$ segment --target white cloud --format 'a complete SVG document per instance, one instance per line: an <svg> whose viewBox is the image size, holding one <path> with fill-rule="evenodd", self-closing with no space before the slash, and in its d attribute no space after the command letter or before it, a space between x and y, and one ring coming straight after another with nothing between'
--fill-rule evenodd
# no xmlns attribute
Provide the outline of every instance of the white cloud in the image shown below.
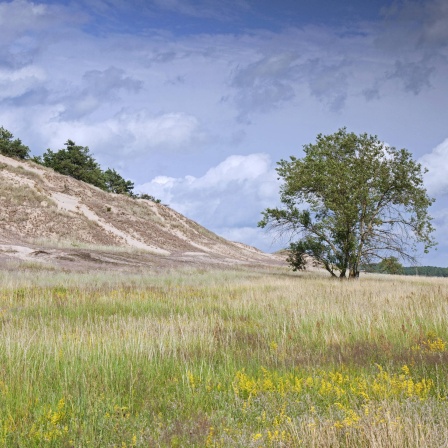
<svg viewBox="0 0 448 448"><path fill-rule="evenodd" d="M205 175L194 182L194 186L198 189L209 188L217 190L226 189L230 183L234 182L238 183L249 182L262 178L269 170L271 163L269 157L264 154L252 154L247 156L234 155L229 157L217 166L209 169Z"/></svg>
<svg viewBox="0 0 448 448"><path fill-rule="evenodd" d="M419 161L424 167L428 169L428 172L425 176L424 180L429 194L437 196L448 194L448 138L432 150L431 153L425 155L420 158Z"/></svg>
<svg viewBox="0 0 448 448"><path fill-rule="evenodd" d="M11 2L4 2L0 3L0 25L3 34L20 32L41 26L41 22L48 14L48 8L46 5L33 3L23 0L14 0Z"/></svg>
<svg viewBox="0 0 448 448"><path fill-rule="evenodd" d="M434 236L438 244L435 251L431 251L429 255L425 255L422 259L421 263L427 265L448 267L447 253L448 247L446 236L448 228L448 138L438 145L429 153L424 155L418 160L428 171L424 176L424 184L427 189L429 195L436 198L435 204L430 208L430 214L434 219L433 224L435 228L435 232Z"/></svg>
<svg viewBox="0 0 448 448"><path fill-rule="evenodd" d="M42 85L42 84L47 78L45 71L40 67L29 65L30 66L23 67L16 70L8 69L0 69L0 100L17 97L22 95Z"/></svg>
<svg viewBox="0 0 448 448"><path fill-rule="evenodd" d="M284 239L276 239L273 234L259 228L251 227L234 227L232 228L219 228L215 229L216 233L230 241L241 242L260 249L266 252L274 252L282 248L289 246L289 242Z"/></svg>
<svg viewBox="0 0 448 448"><path fill-rule="evenodd" d="M139 111L124 111L109 119L100 122L70 121L63 122L43 116L40 131L41 140L46 138L46 145L54 150L63 147L63 143L68 139L74 140L78 144L89 147L100 160L105 158L112 160L116 164L131 156L142 155L148 155L153 152L163 149L164 152L175 152L187 149L196 142L201 142L204 137L199 121L196 117L181 113L172 113L157 115L150 114L144 110Z"/></svg>
<svg viewBox="0 0 448 448"><path fill-rule="evenodd" d="M149 182L135 187L136 191L151 194L202 225L228 238L259 246L262 242L264 249L268 247L267 241L269 237L263 236L264 232L256 227L257 223L261 218L261 213L267 206L276 206L278 199L279 184L275 170L270 158L267 154L251 154L246 156L232 155L216 166L211 168L202 177L195 177L190 175L178 178L163 176L157 176Z"/></svg>
<svg viewBox="0 0 448 448"><path fill-rule="evenodd" d="M87 16L77 10L71 9L67 6L55 4L51 5L23 0L15 0L8 2L0 1L0 27L2 35L0 43L0 56L7 56L7 60L2 63L8 62L15 65L25 59L32 58L32 54L39 50L47 39L44 35L51 35L50 41L56 37L55 35L61 32L64 34L73 26L79 25L87 20Z"/></svg>

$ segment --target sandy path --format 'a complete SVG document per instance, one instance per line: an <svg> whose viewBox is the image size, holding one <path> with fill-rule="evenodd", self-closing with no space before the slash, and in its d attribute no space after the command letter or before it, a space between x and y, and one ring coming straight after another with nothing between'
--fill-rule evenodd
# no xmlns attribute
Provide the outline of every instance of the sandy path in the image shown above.
<svg viewBox="0 0 448 448"><path fill-rule="evenodd" d="M22 260L26 260L30 259L30 254L34 252L34 249L29 248L27 247L15 245L0 245L0 252L3 252L11 256L22 259Z"/></svg>

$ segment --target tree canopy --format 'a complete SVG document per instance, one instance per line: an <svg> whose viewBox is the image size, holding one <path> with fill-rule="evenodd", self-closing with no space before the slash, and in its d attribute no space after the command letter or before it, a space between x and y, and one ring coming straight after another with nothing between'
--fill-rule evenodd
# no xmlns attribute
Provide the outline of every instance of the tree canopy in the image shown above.
<svg viewBox="0 0 448 448"><path fill-rule="evenodd" d="M12 133L7 130L2 126L0 129L0 153L8 157L16 158L21 159L25 159L29 157L29 150L28 146L23 145L20 139L15 139Z"/></svg>
<svg viewBox="0 0 448 448"><path fill-rule="evenodd" d="M128 180L126 180L118 173L113 169L108 168L104 173L104 178L107 191L118 194L125 194L131 196L133 196L134 183Z"/></svg>
<svg viewBox="0 0 448 448"><path fill-rule="evenodd" d="M77 145L72 140L68 140L65 144L66 148L61 149L55 152L49 149L43 154L43 165L53 168L57 172L94 185L102 189L106 190L106 184L103 172L98 164L90 153L89 148Z"/></svg>
<svg viewBox="0 0 448 448"><path fill-rule="evenodd" d="M132 181L126 180L114 169L109 168L103 172L99 165L95 160L91 154L89 148L77 145L72 140L68 140L64 145L67 147L54 152L49 149L43 154L42 158L34 158L35 161L53 169L61 174L68 175L74 178L94 185L106 191L118 194L124 194L130 196L134 196L133 192L134 184Z"/></svg>
<svg viewBox="0 0 448 448"><path fill-rule="evenodd" d="M0 154L13 158L24 159L29 159L37 163L53 169L60 174L67 175L74 178L96 186L108 192L127 195L134 198L140 198L150 200L157 203L161 203L161 200L157 199L153 196L145 193L139 195L133 194L134 184L131 180L126 180L114 169L109 168L104 172L96 161L87 146L81 146L69 139L64 145L66 147L56 151L49 149L41 156L35 156L30 158L30 150L27 146L23 145L20 139L14 139L14 135L2 126L0 128Z"/></svg>
<svg viewBox="0 0 448 448"><path fill-rule="evenodd" d="M402 265L396 257L392 256L382 259L378 265L378 270L385 273L392 274L402 274L403 272L403 267Z"/></svg>
<svg viewBox="0 0 448 448"><path fill-rule="evenodd" d="M433 228L428 210L434 199L429 198L423 185L421 165L414 161L409 151L388 146L374 136L366 134L356 135L343 128L331 135L317 135L316 143L304 145L304 158L291 156L289 160L280 160L277 171L283 182L280 191L281 208L269 208L264 211L259 226L278 230L299 238L291 244L289 261L294 270L305 268L305 255L311 256L320 262L332 276L358 277L360 265L387 258L394 255L405 261L415 262L419 243L426 252L436 244L432 237Z"/></svg>
<svg viewBox="0 0 448 448"><path fill-rule="evenodd" d="M142 194L138 194L135 196L139 199L142 199L151 201L157 203L161 203L161 200L156 198L152 195L145 193L140 193ZM166 205L165 203L164 205Z"/></svg>

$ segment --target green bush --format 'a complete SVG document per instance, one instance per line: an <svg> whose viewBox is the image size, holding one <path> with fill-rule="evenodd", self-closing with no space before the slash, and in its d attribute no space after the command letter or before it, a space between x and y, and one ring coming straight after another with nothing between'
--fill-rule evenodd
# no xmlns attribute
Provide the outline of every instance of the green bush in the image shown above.
<svg viewBox="0 0 448 448"><path fill-rule="evenodd" d="M0 153L5 156L10 157L21 159L28 159L30 150L27 146L23 145L20 139L13 140L14 137L12 133L7 130L2 126L0 129Z"/></svg>
<svg viewBox="0 0 448 448"><path fill-rule="evenodd" d="M55 153L49 149L43 155L43 165L52 168L61 174L70 176L74 178L94 185L104 190L107 190L106 182L104 174L99 165L90 153L89 148L77 145L72 140L68 140L65 144L66 148L61 149Z"/></svg>

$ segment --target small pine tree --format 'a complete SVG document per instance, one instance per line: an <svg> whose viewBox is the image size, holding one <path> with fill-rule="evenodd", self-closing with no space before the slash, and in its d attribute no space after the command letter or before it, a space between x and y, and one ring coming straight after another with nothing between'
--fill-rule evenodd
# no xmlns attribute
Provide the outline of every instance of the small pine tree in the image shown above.
<svg viewBox="0 0 448 448"><path fill-rule="evenodd" d="M122 176L113 169L108 168L104 173L105 184L107 191L118 194L124 194L128 195L132 197L133 193L134 184L130 180L126 181Z"/></svg>
<svg viewBox="0 0 448 448"><path fill-rule="evenodd" d="M17 139L13 140L14 137L12 133L7 130L2 126L0 129L0 153L5 156L14 158L23 159L28 159L30 150L29 150L28 146L22 144L21 140Z"/></svg>
<svg viewBox="0 0 448 448"><path fill-rule="evenodd" d="M141 199L148 200L157 203L161 203L161 201L160 199L156 199L153 195L150 195L146 193L142 193L136 196L138 197L136 198Z"/></svg>
<svg viewBox="0 0 448 448"><path fill-rule="evenodd" d="M61 149L58 151L54 152L49 149L43 155L43 165L49 167L62 174L70 176L74 178L96 186L104 190L107 190L106 182L104 174L99 165L89 152L89 148L77 145L72 140L68 140L65 144L66 148Z"/></svg>

